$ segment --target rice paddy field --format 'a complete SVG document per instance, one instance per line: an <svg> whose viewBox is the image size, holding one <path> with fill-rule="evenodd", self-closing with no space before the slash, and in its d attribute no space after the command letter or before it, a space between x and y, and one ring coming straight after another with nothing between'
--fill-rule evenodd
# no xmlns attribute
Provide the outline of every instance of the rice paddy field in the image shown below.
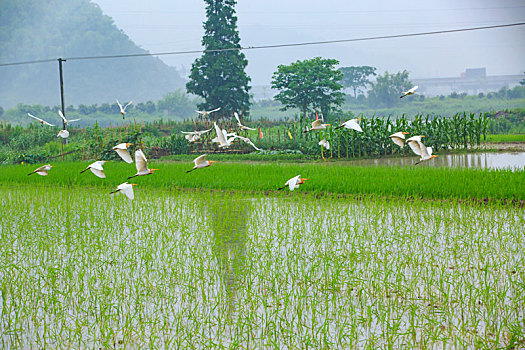
<svg viewBox="0 0 525 350"><path fill-rule="evenodd" d="M525 214L519 201L525 200L524 171L386 167L371 168L313 164L220 164L185 175L191 164L157 163L158 173L135 179L135 201L120 195L108 196L108 192L134 172L131 164L109 163L105 166L108 179L96 179L91 173L78 174L88 163L57 163L47 177L25 176L34 166L2 166L0 185L0 347L8 349L98 349L191 348L266 349L449 349L525 348ZM300 173L311 180L292 193L275 191L285 180Z"/></svg>

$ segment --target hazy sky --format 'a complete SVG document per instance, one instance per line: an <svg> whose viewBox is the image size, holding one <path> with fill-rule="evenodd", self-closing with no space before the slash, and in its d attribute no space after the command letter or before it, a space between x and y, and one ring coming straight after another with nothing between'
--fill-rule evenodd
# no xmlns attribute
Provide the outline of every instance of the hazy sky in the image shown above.
<svg viewBox="0 0 525 350"><path fill-rule="evenodd" d="M398 0L371 0L363 1L341 0L307 1L303 0L238 0L237 9L238 23L242 46L250 46L341 39L431 31L519 22L525 22L525 2L521 0ZM408 70L412 78L433 77L457 77L467 68L486 67L488 75L522 74L525 69L525 25L520 27L418 37L303 47L245 51L249 64L247 70L252 79L252 85L268 85L277 65L317 56L338 59L342 66L359 65L369 65L377 67L379 72ZM117 26L141 47L152 52L166 52L201 49L202 23L205 19L205 3L200 0L91 0L102 8L103 12L113 18ZM167 64L188 70L197 55L160 56Z"/></svg>

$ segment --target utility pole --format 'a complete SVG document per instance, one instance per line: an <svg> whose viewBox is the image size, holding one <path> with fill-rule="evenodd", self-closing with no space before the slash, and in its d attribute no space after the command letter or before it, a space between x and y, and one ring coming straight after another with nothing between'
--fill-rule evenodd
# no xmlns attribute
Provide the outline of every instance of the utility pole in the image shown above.
<svg viewBox="0 0 525 350"><path fill-rule="evenodd" d="M66 59L60 58L58 58L59 68L60 89L61 101L61 107L62 113L65 117L65 111L64 92L63 75L62 62L66 62ZM61 144L62 162L64 160L63 147L63 146L67 139L63 139L63 140ZM66 125L64 120L62 120L63 128L64 131L66 129Z"/></svg>

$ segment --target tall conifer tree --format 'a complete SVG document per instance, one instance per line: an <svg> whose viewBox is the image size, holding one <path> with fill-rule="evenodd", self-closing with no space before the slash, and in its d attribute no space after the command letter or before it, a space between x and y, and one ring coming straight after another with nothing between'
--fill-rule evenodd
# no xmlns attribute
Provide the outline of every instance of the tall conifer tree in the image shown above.
<svg viewBox="0 0 525 350"><path fill-rule="evenodd" d="M186 85L187 91L204 98L205 102L199 105L199 109L209 109L220 107L226 112L242 112L247 115L250 106L249 93L250 86L248 85L250 80L245 71L248 62L243 53L237 49L228 51L206 52L193 63L190 76L190 80ZM235 14L235 0L205 0L207 20L204 24L205 33L202 40L205 50L240 48L240 39L237 27L237 18Z"/></svg>

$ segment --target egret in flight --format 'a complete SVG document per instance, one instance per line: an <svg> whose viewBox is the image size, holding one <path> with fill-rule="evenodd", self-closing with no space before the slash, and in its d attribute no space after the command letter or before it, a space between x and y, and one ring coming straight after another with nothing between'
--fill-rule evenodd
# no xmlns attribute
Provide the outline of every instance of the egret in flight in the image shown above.
<svg viewBox="0 0 525 350"><path fill-rule="evenodd" d="M219 111L221 108L220 107L209 111L195 111L199 114L203 115L205 117L210 116L208 115L214 112Z"/></svg>
<svg viewBox="0 0 525 350"><path fill-rule="evenodd" d="M219 144L219 148L226 148L230 146L235 137L228 138L227 139L228 135L225 130L221 130L219 126L214 122L214 125L217 136L217 140Z"/></svg>
<svg viewBox="0 0 525 350"><path fill-rule="evenodd" d="M117 189L109 193L111 194L115 194L113 193L119 192L126 196L127 197L131 200L135 199L134 198L134 195L133 186L136 186L136 184L130 184L127 182L125 182L116 187L118 188Z"/></svg>
<svg viewBox="0 0 525 350"><path fill-rule="evenodd" d="M328 150L330 149L330 144L326 139L322 139L319 143L319 145L323 147Z"/></svg>
<svg viewBox="0 0 525 350"><path fill-rule="evenodd" d="M114 150L115 150L118 155L127 163L132 163L133 161L129 152L127 148L133 144L129 143L121 143L111 148Z"/></svg>
<svg viewBox="0 0 525 350"><path fill-rule="evenodd" d="M339 129L344 127L348 129L352 129L358 131L358 132L362 132L363 131L359 124L357 122L361 120L360 118L358 119L351 119L341 124L337 127L334 129Z"/></svg>
<svg viewBox="0 0 525 350"><path fill-rule="evenodd" d="M94 163L90 164L87 168L80 172L83 173L87 171L87 170L91 170L92 173L93 171L93 174L100 178L106 178L106 176L103 169L103 164L107 161L95 161Z"/></svg>
<svg viewBox="0 0 525 350"><path fill-rule="evenodd" d="M117 98L116 101L119 107L120 111L120 113L121 113L123 120L126 112L127 111L125 111L127 107L131 104L132 104L132 100L123 107L122 106L118 100Z"/></svg>
<svg viewBox="0 0 525 350"><path fill-rule="evenodd" d="M255 150L260 151L262 151L262 149L258 148L249 138L243 137L236 135L233 136L234 141L235 139L239 139L248 144L252 146Z"/></svg>
<svg viewBox="0 0 525 350"><path fill-rule="evenodd" d="M314 130L323 130L327 128L330 124L322 124L322 120L318 119L318 120L313 121L311 125L312 125L311 128L304 131L305 133Z"/></svg>
<svg viewBox="0 0 525 350"><path fill-rule="evenodd" d="M56 126L52 124L51 124L48 122L33 115L29 113L27 113L29 117L30 117L38 121L40 124L45 125L52 126Z"/></svg>
<svg viewBox="0 0 525 350"><path fill-rule="evenodd" d="M61 129L57 135L57 137L62 137L64 139L68 138L70 133L69 132L68 130L64 129L62 131Z"/></svg>
<svg viewBox="0 0 525 350"><path fill-rule="evenodd" d="M49 164L47 164L38 168L32 172L26 175L31 175L35 173L42 176L47 176L48 174L48 172L53 166Z"/></svg>
<svg viewBox="0 0 525 350"><path fill-rule="evenodd" d="M410 134L407 132L398 132L389 136L394 143L395 144L402 148L404 147L405 141L405 135Z"/></svg>
<svg viewBox="0 0 525 350"><path fill-rule="evenodd" d="M180 132L184 134L185 134L185 138L190 142L194 142L201 138L200 137L200 136L212 130L210 129L206 129L208 130L196 131L189 132L183 131Z"/></svg>
<svg viewBox="0 0 525 350"><path fill-rule="evenodd" d="M147 165L147 160L144 154L141 149L137 149L135 153L135 163L137 171L138 172L134 175L129 177L126 179L130 179L137 176L143 176L152 174L153 172L159 170L157 169L149 169Z"/></svg>
<svg viewBox="0 0 525 350"><path fill-rule="evenodd" d="M278 190L282 190L286 188L288 186L290 190L290 191L294 191L294 189L299 188L299 185L304 184L307 179L305 178L301 178L301 175L298 175L288 180L283 187L278 188Z"/></svg>
<svg viewBox="0 0 525 350"><path fill-rule="evenodd" d="M420 156L420 160L419 161L415 163L415 165L419 164L424 161L432 159L438 157L437 155L432 155L432 149L431 147L427 147L422 143L421 138L425 136L422 135L417 135L419 136L414 136L408 139L407 140L408 145L410 146L412 150L415 154Z"/></svg>
<svg viewBox="0 0 525 350"><path fill-rule="evenodd" d="M234 112L234 115L237 121L237 125L239 126L241 130L251 130L255 131L257 129L245 126L241 123L240 118L237 112Z"/></svg>
<svg viewBox="0 0 525 350"><path fill-rule="evenodd" d="M61 110L58 110L58 112L60 116L64 122L64 124L66 127L72 122L78 121L81 119L77 119L67 120L64 116Z"/></svg>
<svg viewBox="0 0 525 350"><path fill-rule="evenodd" d="M407 91L402 92L402 96L400 96L400 98L404 98L403 97L415 94L417 89L418 89L418 86L415 86L413 87Z"/></svg>
<svg viewBox="0 0 525 350"><path fill-rule="evenodd" d="M194 170L204 168L210 166L214 163L217 163L217 161L207 160L204 158L208 155L206 154L205 154L198 157L193 160L194 164L194 167L190 170L186 171L186 173L192 172Z"/></svg>

